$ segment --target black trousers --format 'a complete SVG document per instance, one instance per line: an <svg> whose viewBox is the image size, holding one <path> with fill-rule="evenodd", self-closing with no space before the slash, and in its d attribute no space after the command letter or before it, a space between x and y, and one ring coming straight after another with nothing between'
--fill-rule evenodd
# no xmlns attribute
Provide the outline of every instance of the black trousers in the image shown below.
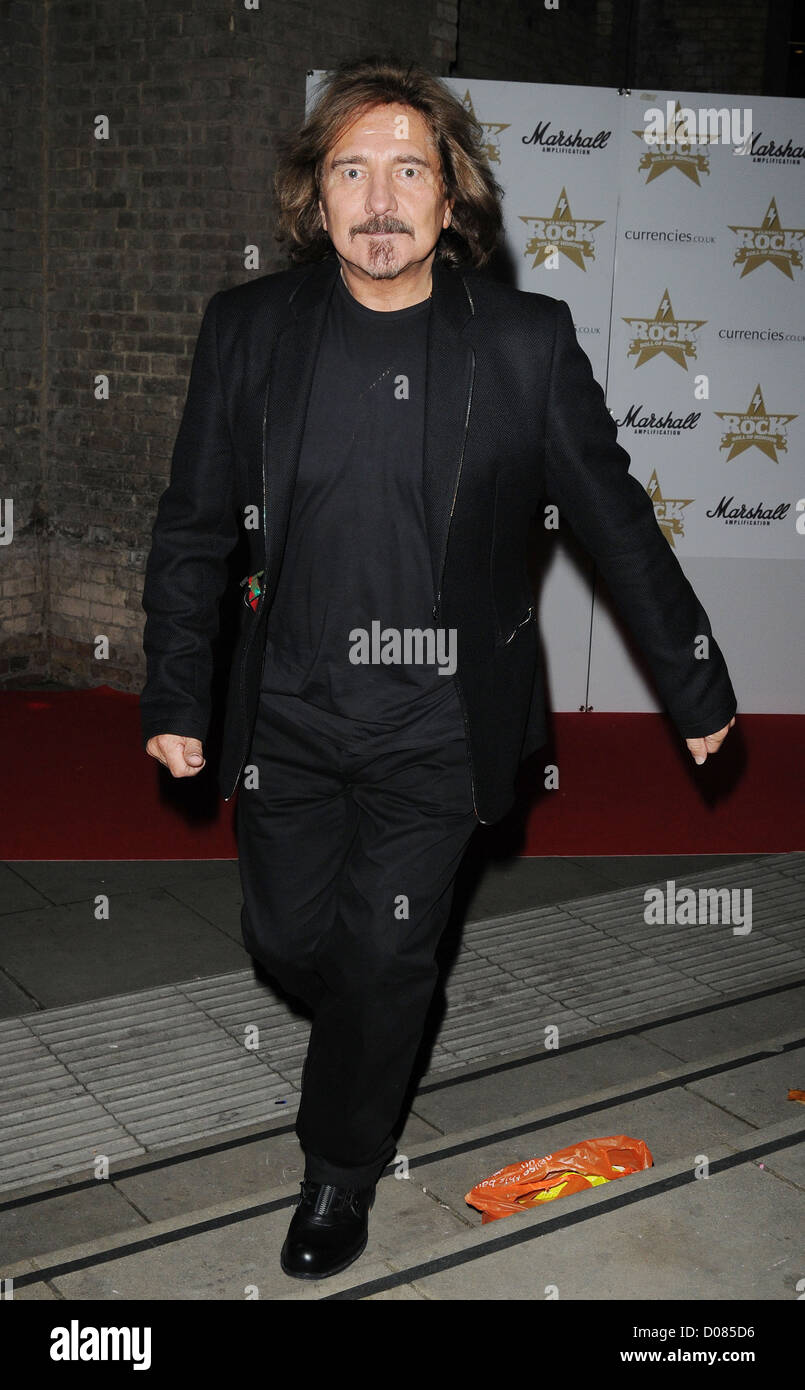
<svg viewBox="0 0 805 1390"><path fill-rule="evenodd" d="M453 688L392 730L369 722L361 724L308 705L295 695L262 692L248 764L258 769L259 786L239 790L236 823L243 898L242 928L245 947L288 992L305 1001L314 1013L295 1132L305 1153L305 1175L315 1181L350 1187L371 1186L396 1152L392 1130L398 1120L438 974L434 955L449 914L456 871L476 825L465 733Z"/></svg>

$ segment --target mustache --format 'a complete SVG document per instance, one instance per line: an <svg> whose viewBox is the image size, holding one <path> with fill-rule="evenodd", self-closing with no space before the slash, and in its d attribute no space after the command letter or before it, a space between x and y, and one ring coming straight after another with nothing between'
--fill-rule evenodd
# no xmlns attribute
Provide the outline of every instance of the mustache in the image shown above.
<svg viewBox="0 0 805 1390"><path fill-rule="evenodd" d="M362 223L350 227L350 239L360 234L385 233L400 233L413 235L413 227L397 218L376 216Z"/></svg>

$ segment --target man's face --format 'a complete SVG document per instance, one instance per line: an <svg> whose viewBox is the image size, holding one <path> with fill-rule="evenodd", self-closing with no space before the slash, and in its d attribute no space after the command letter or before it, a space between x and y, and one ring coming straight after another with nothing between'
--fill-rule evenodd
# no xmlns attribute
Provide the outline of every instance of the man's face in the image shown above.
<svg viewBox="0 0 805 1390"><path fill-rule="evenodd" d="M323 224L339 256L353 269L375 279L391 279L431 258L442 229L450 224L451 210L443 189L438 151L424 118L416 110L394 103L371 108L346 129L325 158L322 170L319 207Z"/></svg>

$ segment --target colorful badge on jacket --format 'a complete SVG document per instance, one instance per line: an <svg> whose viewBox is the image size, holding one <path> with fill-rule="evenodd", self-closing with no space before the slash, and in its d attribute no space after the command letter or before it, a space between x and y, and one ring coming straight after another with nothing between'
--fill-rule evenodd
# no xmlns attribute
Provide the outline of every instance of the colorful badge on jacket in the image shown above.
<svg viewBox="0 0 805 1390"><path fill-rule="evenodd" d="M253 611L257 610L260 595L262 591L260 581L265 571L262 570L253 575L248 575L245 579L241 581L241 586L246 586L244 594L244 601L246 605L251 607Z"/></svg>

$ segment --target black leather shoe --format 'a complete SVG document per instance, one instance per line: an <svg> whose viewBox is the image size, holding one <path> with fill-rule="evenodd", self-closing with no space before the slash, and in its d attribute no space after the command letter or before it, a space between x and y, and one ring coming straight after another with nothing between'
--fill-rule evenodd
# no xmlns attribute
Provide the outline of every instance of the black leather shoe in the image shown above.
<svg viewBox="0 0 805 1390"><path fill-rule="evenodd" d="M284 1272L293 1277L307 1279L324 1278L344 1270L360 1256L366 1246L368 1235L368 1212L374 1200L375 1187L353 1190L304 1179L301 1184L301 1197L293 1216L281 1253L280 1262Z"/></svg>

